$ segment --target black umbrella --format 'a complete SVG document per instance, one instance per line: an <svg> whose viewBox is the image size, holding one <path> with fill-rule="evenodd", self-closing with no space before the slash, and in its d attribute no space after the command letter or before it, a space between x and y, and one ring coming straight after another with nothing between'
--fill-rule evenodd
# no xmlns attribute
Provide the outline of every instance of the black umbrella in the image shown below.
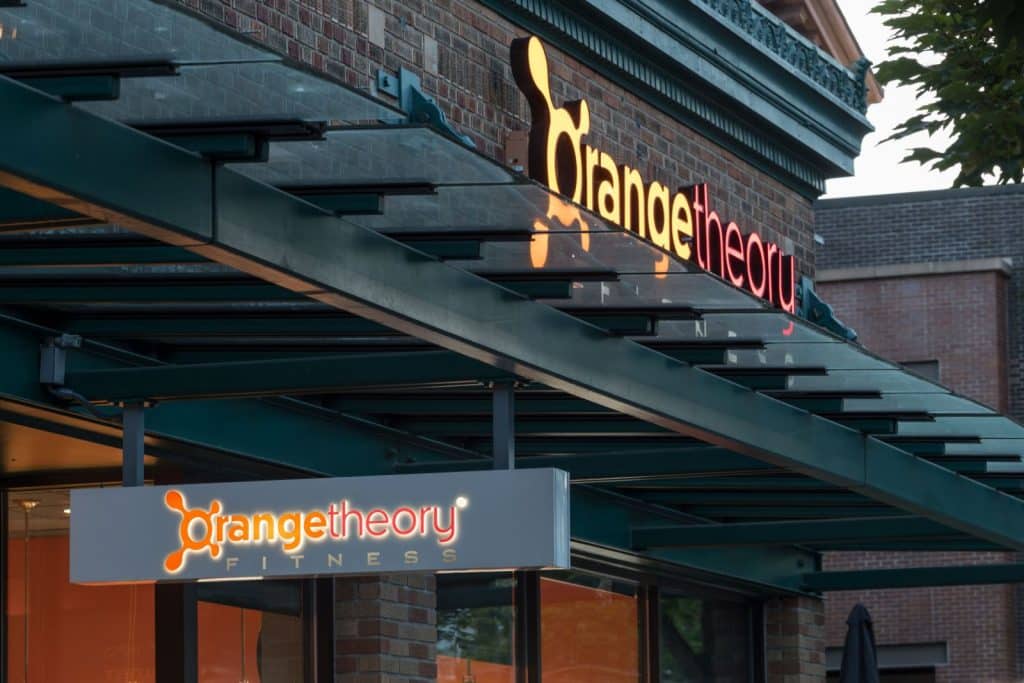
<svg viewBox="0 0 1024 683"><path fill-rule="evenodd" d="M863 605L856 604L847 619L848 630L844 646L840 675L840 683L880 683L877 660L876 646L871 616Z"/></svg>

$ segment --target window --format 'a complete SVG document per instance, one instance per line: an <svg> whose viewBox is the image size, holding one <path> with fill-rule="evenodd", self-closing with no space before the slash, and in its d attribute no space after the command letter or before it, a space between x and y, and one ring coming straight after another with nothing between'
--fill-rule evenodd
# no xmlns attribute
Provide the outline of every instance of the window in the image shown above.
<svg viewBox="0 0 1024 683"><path fill-rule="evenodd" d="M542 680L546 683L588 683L594 681L605 683L636 683L639 679L639 654L640 650L637 587L633 584L609 578L575 573L563 573L554 578L543 577L540 581L541 613L541 650Z"/></svg>
<svg viewBox="0 0 1024 683"><path fill-rule="evenodd" d="M70 584L69 576L69 493L67 488L9 492L7 511L7 571L8 681L75 681L79 683L99 683L109 681L153 682L155 676L154 625L154 591L151 585L83 586Z"/></svg>
<svg viewBox="0 0 1024 683"><path fill-rule="evenodd" d="M751 609L744 603L705 599L667 592L659 599L660 625L660 657L661 679L662 683L687 683L713 680L722 683L739 683L751 680L752 671L751 652Z"/></svg>
<svg viewBox="0 0 1024 683"><path fill-rule="evenodd" d="M925 361L911 361L900 363L902 367L922 377L936 382L940 381L940 366L938 360L927 360Z"/></svg>
<svg viewBox="0 0 1024 683"><path fill-rule="evenodd" d="M439 575L437 579L437 649L438 683L515 683L514 659L515 655L514 636L514 579L512 574L488 575L464 574L460 575Z"/></svg>
<svg viewBox="0 0 1024 683"><path fill-rule="evenodd" d="M295 683L305 680L304 628L302 614L302 584L295 581L202 582L197 587L198 653L199 682L208 683Z"/></svg>

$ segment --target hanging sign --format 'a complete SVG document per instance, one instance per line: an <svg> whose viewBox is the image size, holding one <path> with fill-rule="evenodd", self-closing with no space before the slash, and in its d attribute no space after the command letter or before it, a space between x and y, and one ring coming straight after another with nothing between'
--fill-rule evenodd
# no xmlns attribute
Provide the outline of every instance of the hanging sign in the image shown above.
<svg viewBox="0 0 1024 683"><path fill-rule="evenodd" d="M549 469L516 470L166 486L72 490L71 497L71 580L75 583L144 582L201 579L235 579L422 571L487 570L521 568L567 568L569 564L568 476L564 471Z"/></svg>
<svg viewBox="0 0 1024 683"><path fill-rule="evenodd" d="M725 220L713 209L707 184L673 190L656 180L648 183L637 169L618 164L610 155L583 142L590 129L590 113L586 100L570 101L557 108L552 99L545 48L537 37L514 39L511 49L513 75L530 106L532 120L528 152L529 176L546 186L683 261L695 261L697 265L793 314L795 307L795 259L755 232L745 232L734 222Z"/></svg>

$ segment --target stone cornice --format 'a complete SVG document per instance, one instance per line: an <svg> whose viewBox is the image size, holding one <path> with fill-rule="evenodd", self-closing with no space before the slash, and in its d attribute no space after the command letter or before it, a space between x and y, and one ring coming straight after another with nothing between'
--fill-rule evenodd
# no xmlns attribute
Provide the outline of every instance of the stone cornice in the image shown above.
<svg viewBox="0 0 1024 683"><path fill-rule="evenodd" d="M825 179L850 173L862 137L871 128L862 113L745 34L740 28L700 0L681 3L658 0L585 0L570 7L561 0L480 0L487 5L609 78L812 199L822 193ZM819 49L811 47L814 54L841 71L845 71ZM806 43L805 39L784 27L790 37ZM647 44L638 50L638 39Z"/></svg>
<svg viewBox="0 0 1024 683"><path fill-rule="evenodd" d="M747 35L755 42L774 54L826 90L848 106L862 113L867 111L867 87L866 83L870 62L863 58L856 61L849 69L841 65L830 56L803 37L781 19L749 0L696 0L713 10Z"/></svg>

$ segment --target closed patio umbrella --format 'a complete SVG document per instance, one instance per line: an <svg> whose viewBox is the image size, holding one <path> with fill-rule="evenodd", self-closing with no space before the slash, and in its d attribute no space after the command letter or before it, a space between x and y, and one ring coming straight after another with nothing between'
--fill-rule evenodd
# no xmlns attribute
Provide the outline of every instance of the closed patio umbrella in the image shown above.
<svg viewBox="0 0 1024 683"><path fill-rule="evenodd" d="M876 646L871 616L863 605L856 604L847 619L848 631L845 640L840 675L840 683L879 683Z"/></svg>

